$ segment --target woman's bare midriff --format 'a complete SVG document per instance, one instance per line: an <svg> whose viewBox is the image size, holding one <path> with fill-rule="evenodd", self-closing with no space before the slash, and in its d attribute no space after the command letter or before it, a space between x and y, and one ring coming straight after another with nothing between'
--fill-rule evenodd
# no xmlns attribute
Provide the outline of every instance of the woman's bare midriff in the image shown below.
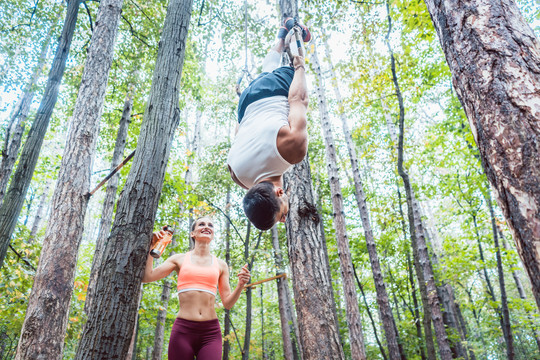
<svg viewBox="0 0 540 360"><path fill-rule="evenodd" d="M192 290L184 292L178 294L180 308L177 317L180 318L193 321L203 321L216 319L217 315L215 309L215 296L209 293L201 291Z"/></svg>

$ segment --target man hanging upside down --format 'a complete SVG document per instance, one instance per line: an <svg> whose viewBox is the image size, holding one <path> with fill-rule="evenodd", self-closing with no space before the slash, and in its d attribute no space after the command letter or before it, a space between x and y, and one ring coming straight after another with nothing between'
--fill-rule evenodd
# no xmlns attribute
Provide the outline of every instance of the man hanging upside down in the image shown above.
<svg viewBox="0 0 540 360"><path fill-rule="evenodd" d="M268 230L278 221L284 222L289 209L288 198L283 189L283 173L291 166L302 161L307 151L307 132L306 128L308 99L303 56L293 56L293 66L280 66L282 54L292 39L294 41L291 30L295 25L293 18L287 18L278 32L278 40L264 59L262 72L242 93L239 100L237 133L228 156L228 166L232 179L239 185L249 190L243 200L244 211L251 222L260 230ZM306 26L300 25L304 42L308 42L312 36Z"/></svg>

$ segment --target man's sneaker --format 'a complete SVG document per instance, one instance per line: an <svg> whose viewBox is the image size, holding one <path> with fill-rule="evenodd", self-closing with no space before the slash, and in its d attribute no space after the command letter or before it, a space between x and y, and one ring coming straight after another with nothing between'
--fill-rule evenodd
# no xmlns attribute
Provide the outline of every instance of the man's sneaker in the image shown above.
<svg viewBox="0 0 540 360"><path fill-rule="evenodd" d="M285 20L283 26L279 31L278 36L278 38L282 30L281 29L285 28L283 31L286 29L288 33L294 26L295 24L294 18L290 17L286 19ZM308 28L304 25L299 23L298 24L302 30L302 37L304 42L309 42L311 39L311 35Z"/></svg>

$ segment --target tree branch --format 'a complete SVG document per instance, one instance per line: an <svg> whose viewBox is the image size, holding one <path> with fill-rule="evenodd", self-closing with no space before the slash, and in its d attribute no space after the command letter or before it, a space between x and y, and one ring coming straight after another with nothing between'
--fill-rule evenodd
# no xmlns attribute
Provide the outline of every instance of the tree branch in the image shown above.
<svg viewBox="0 0 540 360"><path fill-rule="evenodd" d="M10 243L9 247L18 257L21 260L28 266L34 270L35 271L37 271L35 267L27 260L29 259L27 259L22 256L13 248L11 244Z"/></svg>
<svg viewBox="0 0 540 360"><path fill-rule="evenodd" d="M89 7L87 5L86 1L83 1L83 4L85 8L88 15L91 31L93 34L93 25L92 18Z"/></svg>
<svg viewBox="0 0 540 360"><path fill-rule="evenodd" d="M150 48L150 45L145 41L139 37L137 33L133 28L132 24L127 19L123 14L122 17L122 18L128 25L129 26L131 35L140 41L148 47Z"/></svg>

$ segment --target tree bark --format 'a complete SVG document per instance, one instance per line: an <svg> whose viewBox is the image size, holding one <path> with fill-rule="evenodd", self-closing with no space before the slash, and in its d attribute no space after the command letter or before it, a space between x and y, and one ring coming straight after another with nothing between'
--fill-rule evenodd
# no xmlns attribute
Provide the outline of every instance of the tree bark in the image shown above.
<svg viewBox="0 0 540 360"><path fill-rule="evenodd" d="M22 150L18 164L0 208L0 267L2 266L10 240L18 220L35 167L47 128L56 102L61 81L64 71L76 23L80 0L69 0L65 20L61 35L51 67L43 97L39 106L37 113Z"/></svg>
<svg viewBox="0 0 540 360"><path fill-rule="evenodd" d="M29 357L42 357L50 359L61 358L67 323L78 252L84 225L84 220L88 199L86 195L89 189L90 173L99 127L109 70L112 62L114 45L121 11L122 0L103 0L100 5L94 30L75 106L52 203L52 209L36 275L29 302L17 352L16 359L25 359Z"/></svg>
<svg viewBox="0 0 540 360"><path fill-rule="evenodd" d="M281 278L277 280L278 301L280 313L283 347L284 360L299 360L299 355L296 342L298 338L298 334L295 333L293 323L293 317L291 304L289 304L289 299L288 282L287 278ZM283 263L279 241L277 226L275 224L271 231L274 253L275 265L277 270L276 275L283 273Z"/></svg>
<svg viewBox="0 0 540 360"><path fill-rule="evenodd" d="M2 157L0 167L0 205L3 200L10 177L19 151L26 122L36 90L36 84L43 71L49 47L53 33L60 18L64 6L61 4L58 9L51 26L42 45L39 57L38 62L28 83L25 87L22 95L15 107L9 121L4 142L4 147L1 154Z"/></svg>
<svg viewBox="0 0 540 360"><path fill-rule="evenodd" d="M431 317L436 335L440 355L442 360L451 360L452 354L443 321L432 268L431 268L427 246L424 237L425 234L421 220L418 207L414 206L416 200L414 194L408 173L403 166L403 157L404 119L405 115L403 101L397 77L394 55L390 44L389 37L392 27L389 5L388 0L386 3L387 15L389 26L386 38L386 43L390 54L392 77L399 105L399 129L397 170L403 181L406 193L406 197L408 208L409 225L411 237L415 239L420 267L423 274L426 286L426 290L431 312Z"/></svg>
<svg viewBox="0 0 540 360"><path fill-rule="evenodd" d="M103 251L112 223L114 206L119 182L120 174L117 173L111 177L107 183L107 188L101 214L98 236L94 253L85 304L85 311L88 315L88 310L95 295L95 284L98 272L101 266ZM123 108L122 116L119 123L115 145L111 162L111 171L115 169L122 161L124 151L127 137L134 97L134 85L130 84Z"/></svg>
<svg viewBox="0 0 540 360"><path fill-rule="evenodd" d="M540 204L540 121L540 43L523 17L514 1L470 0L464 2L433 0L425 0L452 75L452 81L469 121L480 155L485 173L495 192L497 201L512 232L518 252L530 278L537 305L540 310Z"/></svg>
<svg viewBox="0 0 540 360"><path fill-rule="evenodd" d="M333 211L333 222L336 233L336 237L346 308L346 314L349 332L352 359L366 359L360 312L359 312L357 293L354 282L353 265L347 235L339 175L337 164L338 163L333 136L328 114L326 98L323 88L322 72L320 66L318 58L316 44L311 58L318 81L317 87L318 103L320 118L326 150L326 164L330 186ZM391 358L394 354L399 359L399 350L393 329L390 324L389 330L385 329L390 340L388 343ZM383 325L389 325L384 322L389 319L382 317ZM386 297L386 305L389 309L388 297Z"/></svg>
<svg viewBox="0 0 540 360"><path fill-rule="evenodd" d="M369 217L369 213L358 166L358 162L350 131L347 122L347 117L344 111L340 111L340 116L345 139L350 159L355 189L355 196L363 226L377 297L377 301L386 338L390 358L395 359L401 358L405 355L400 352L398 336L393 327L393 316L378 256L377 250ZM327 116L326 121L323 125L326 134L327 146L329 176L331 179L330 169L332 164L337 164L330 123ZM330 60L330 73L336 98L340 107L342 107L342 99L337 82L337 78L332 64ZM322 81L322 73L318 64L318 60L315 48L315 53L313 57L315 67ZM331 59L328 43L324 35L324 42L327 58ZM330 151L335 154L333 159L330 159ZM337 168L334 174L338 180ZM323 122L323 117L321 114L321 122ZM323 102L321 98L319 104Z"/></svg>
<svg viewBox="0 0 540 360"><path fill-rule="evenodd" d="M327 264L328 260L322 239L321 229L318 224L321 220L314 204L308 156L302 162L294 166L292 170L285 174L285 180L290 190L290 210L286 224L290 262L300 339L302 347L304 360L319 359L345 359L339 336L337 317L330 274Z"/></svg>
<svg viewBox="0 0 540 360"><path fill-rule="evenodd" d="M192 1L172 0L169 4L159 46L152 84L148 101L133 163L117 205L117 210L111 233L105 247L102 264L96 285L96 297L88 311L89 317L86 324L77 350L76 359L82 360L90 358L111 359L121 357L128 349L130 337L129 333L135 321L137 308L136 295L142 279L164 177L167 162L174 133L179 121L178 95L185 50L185 44L192 6Z"/></svg>

